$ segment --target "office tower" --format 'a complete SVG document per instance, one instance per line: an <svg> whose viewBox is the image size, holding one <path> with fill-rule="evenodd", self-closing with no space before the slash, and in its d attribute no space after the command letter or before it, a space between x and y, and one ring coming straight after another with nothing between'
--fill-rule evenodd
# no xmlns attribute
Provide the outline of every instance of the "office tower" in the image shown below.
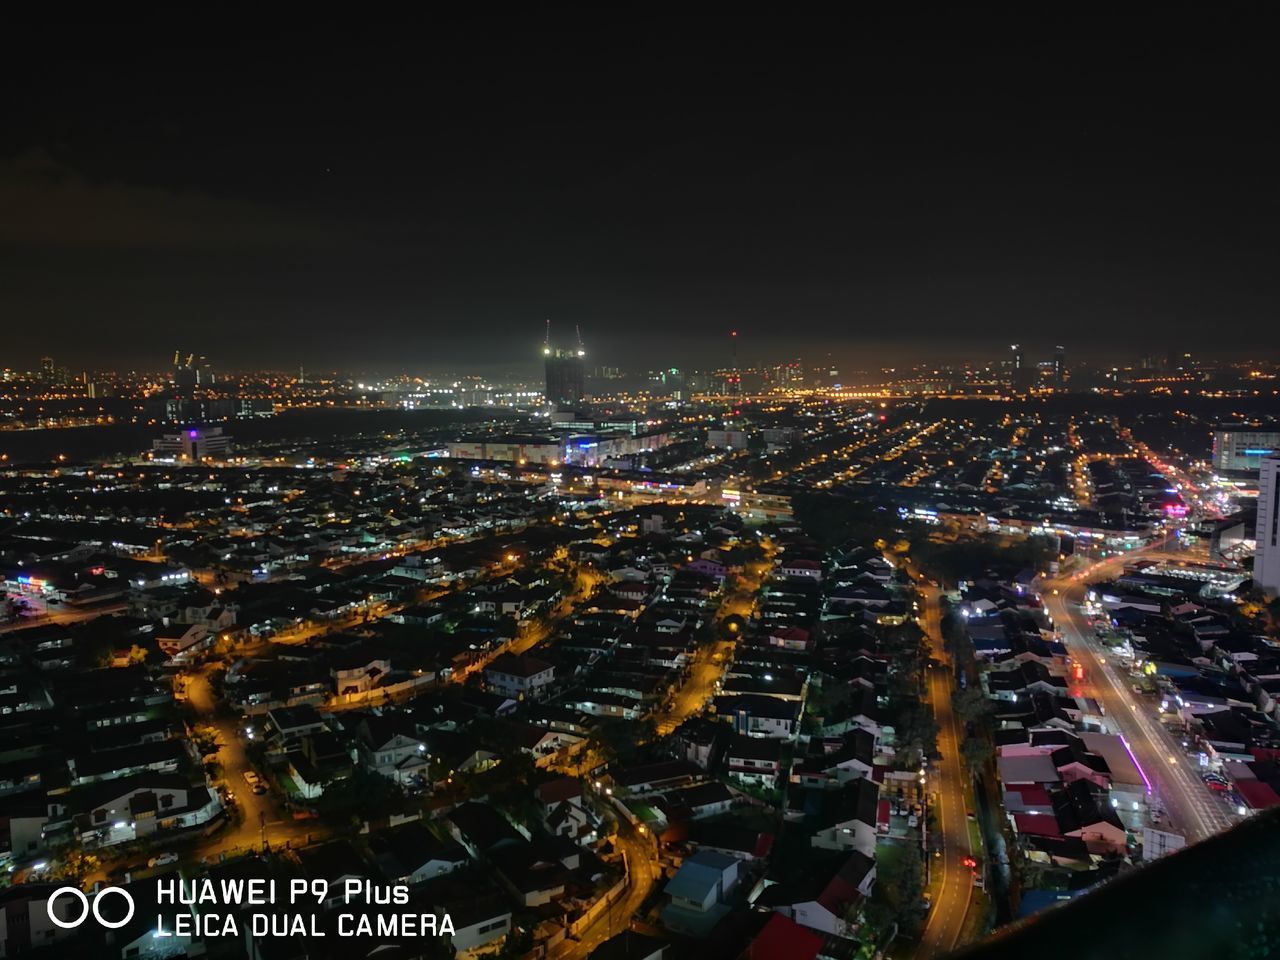
<svg viewBox="0 0 1280 960"><path fill-rule="evenodd" d="M1011 347L1012 357L1012 370L1010 378L1011 387L1016 390L1027 390L1033 387L1036 373L1034 369L1026 364L1024 354L1020 345L1014 343Z"/></svg>
<svg viewBox="0 0 1280 960"><path fill-rule="evenodd" d="M661 372L660 379L668 395L677 400L685 399L687 387L685 377L678 368L672 367Z"/></svg>
<svg viewBox="0 0 1280 960"><path fill-rule="evenodd" d="M726 377L726 394L735 400L741 397L741 391L742 377L738 365L737 342L738 332L734 329L731 333L731 353L729 371Z"/></svg>
<svg viewBox="0 0 1280 960"><path fill-rule="evenodd" d="M232 449L232 438L224 433L221 427L188 428L179 432L166 434L161 438L153 441L152 454L155 459L194 462L225 459Z"/></svg>
<svg viewBox="0 0 1280 960"><path fill-rule="evenodd" d="M1280 432L1233 429L1215 431L1213 447L1213 465L1216 470L1226 473L1245 471L1250 474L1261 469L1263 458L1280 450Z"/></svg>
<svg viewBox="0 0 1280 960"><path fill-rule="evenodd" d="M1055 346L1053 361L1053 377L1055 386L1061 388L1065 386L1066 382L1066 364L1065 349L1062 345Z"/></svg>
<svg viewBox="0 0 1280 960"><path fill-rule="evenodd" d="M1256 547L1253 578L1256 584L1270 595L1280 594L1280 453L1273 453L1262 458L1259 475L1259 492L1257 504Z"/></svg>
<svg viewBox="0 0 1280 960"><path fill-rule="evenodd" d="M56 375L55 364L53 358L48 356L41 358L41 378L44 383L49 384L53 383Z"/></svg>
<svg viewBox="0 0 1280 960"><path fill-rule="evenodd" d="M546 384L545 397L548 402L557 406L573 406L580 403L585 397L585 352L579 332L575 349L569 350L553 347L550 338L550 320L548 320L543 348Z"/></svg>
<svg viewBox="0 0 1280 960"><path fill-rule="evenodd" d="M188 355L184 360L179 351L175 351L173 365L173 384L175 392L180 395L189 397L194 393L199 381L198 368L195 363L195 355Z"/></svg>

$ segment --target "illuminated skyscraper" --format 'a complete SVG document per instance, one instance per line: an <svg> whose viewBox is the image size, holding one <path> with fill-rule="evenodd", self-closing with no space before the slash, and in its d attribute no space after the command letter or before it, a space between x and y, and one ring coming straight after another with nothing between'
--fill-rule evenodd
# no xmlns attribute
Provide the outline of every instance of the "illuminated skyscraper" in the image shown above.
<svg viewBox="0 0 1280 960"><path fill-rule="evenodd" d="M1065 386L1066 380L1066 365L1065 348L1060 345L1055 347L1053 362L1053 377L1055 386L1059 388Z"/></svg>
<svg viewBox="0 0 1280 960"><path fill-rule="evenodd" d="M1012 368L1010 383L1014 390L1025 391L1029 389L1034 385L1035 375L1035 369L1026 364L1024 354L1020 345L1014 343L1011 347L1012 355Z"/></svg>
<svg viewBox="0 0 1280 960"><path fill-rule="evenodd" d="M726 377L726 393L735 401L741 397L741 389L742 377L738 365L737 342L738 332L734 329L731 333L731 361L728 373Z"/></svg>
<svg viewBox="0 0 1280 960"><path fill-rule="evenodd" d="M585 352L579 332L576 348L569 350L553 347L550 338L550 320L548 320L543 348L545 367L545 399L556 406L571 407L581 403L585 396Z"/></svg>

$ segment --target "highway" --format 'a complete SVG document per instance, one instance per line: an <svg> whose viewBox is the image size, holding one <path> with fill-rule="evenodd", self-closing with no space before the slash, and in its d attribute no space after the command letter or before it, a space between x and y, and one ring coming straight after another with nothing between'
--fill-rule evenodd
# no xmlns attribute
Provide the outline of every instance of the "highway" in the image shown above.
<svg viewBox="0 0 1280 960"><path fill-rule="evenodd" d="M955 949L962 931L973 890L972 871L961 862L973 854L967 816L967 776L960 755L961 728L952 708L952 696L955 687L954 670L942 644L940 598L938 588L920 582L917 589L924 604L924 626L933 650L941 665L927 670L928 695L938 727L938 748L942 758L933 765L930 787L937 794L938 830L940 835L942 856L931 860L933 894L931 907L916 952L918 958L933 958L945 955Z"/></svg>
<svg viewBox="0 0 1280 960"><path fill-rule="evenodd" d="M1116 665L1093 635L1093 631L1081 609L1088 586L1081 581L1047 581L1044 601L1049 614L1062 633L1069 651L1085 668L1093 695L1103 705L1110 728L1125 738L1150 786L1152 807L1166 813L1161 828L1184 835L1189 842L1201 841L1233 825L1223 802L1209 790L1188 759L1180 741L1152 713L1149 700L1133 693L1129 679L1117 671ZM1115 575L1129 556L1103 562L1088 572L1101 578Z"/></svg>

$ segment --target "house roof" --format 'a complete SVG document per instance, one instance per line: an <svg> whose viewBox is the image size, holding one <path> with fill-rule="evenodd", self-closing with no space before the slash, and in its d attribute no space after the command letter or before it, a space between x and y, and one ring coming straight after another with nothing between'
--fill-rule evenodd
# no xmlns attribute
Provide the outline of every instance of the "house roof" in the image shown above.
<svg viewBox="0 0 1280 960"><path fill-rule="evenodd" d="M554 669L553 665L540 659L525 655L517 655L509 653L503 653L494 659L486 668L486 672L519 677L526 679Z"/></svg>
<svg viewBox="0 0 1280 960"><path fill-rule="evenodd" d="M1255 779L1240 779L1235 781L1235 786L1241 797L1250 808L1257 810L1280 806L1280 795L1266 782Z"/></svg>
<svg viewBox="0 0 1280 960"><path fill-rule="evenodd" d="M1062 833L1056 817L1049 814L1016 814L1013 819L1018 833L1050 837L1061 837Z"/></svg>
<svg viewBox="0 0 1280 960"><path fill-rule="evenodd" d="M626 930L602 943L589 954L589 960L646 960L667 947L667 941L631 930Z"/></svg>
<svg viewBox="0 0 1280 960"><path fill-rule="evenodd" d="M535 789L539 801L545 805L561 802L582 796L582 784L578 779L570 777L561 777L538 785Z"/></svg>
<svg viewBox="0 0 1280 960"><path fill-rule="evenodd" d="M298 860L307 876L312 879L324 879L332 882L346 876L362 877L367 875L368 871L363 859L350 841L340 839L301 849L297 853Z"/></svg>
<svg viewBox="0 0 1280 960"><path fill-rule="evenodd" d="M1059 774L1051 756L1035 755L1033 756L1018 756L998 757L997 764L1000 779L1006 785L1041 783L1054 783L1060 780Z"/></svg>
<svg viewBox="0 0 1280 960"><path fill-rule="evenodd" d="M792 783L788 792L788 808L803 813L808 827L820 829L856 820L874 828L877 822L877 813L879 789L875 782L866 778L859 778L843 785L840 789L808 788Z"/></svg>
<svg viewBox="0 0 1280 960"><path fill-rule="evenodd" d="M466 839L477 848L483 851L489 851L503 844L524 840L507 819L490 806L475 802L468 802L457 807L449 813L448 818Z"/></svg>
<svg viewBox="0 0 1280 960"><path fill-rule="evenodd" d="M704 902L722 880L723 870L692 858L685 860L677 872L664 888L664 893L670 896L698 902Z"/></svg>
<svg viewBox="0 0 1280 960"><path fill-rule="evenodd" d="M782 744L781 740L776 739L735 735L726 751L726 755L730 760L737 759L747 759L777 762L781 759Z"/></svg>
<svg viewBox="0 0 1280 960"><path fill-rule="evenodd" d="M434 860L456 863L466 862L468 856L464 848L454 840L441 840L436 837L419 822L412 822L373 834L369 840L369 846L378 865L393 878L409 874Z"/></svg>
<svg viewBox="0 0 1280 960"><path fill-rule="evenodd" d="M747 960L814 960L823 946L823 938L780 913L773 913L761 931L749 944L744 955Z"/></svg>
<svg viewBox="0 0 1280 960"><path fill-rule="evenodd" d="M875 866L875 859L859 851L853 851L842 857L828 857L809 864L805 873L790 880L767 886L758 899L761 904L768 906L780 906L812 901L818 902L830 912L840 915L848 905L863 897L858 888Z"/></svg>
<svg viewBox="0 0 1280 960"><path fill-rule="evenodd" d="M1023 804L1029 806L1051 806L1051 799L1049 793L1045 788L1039 785L1024 785L1011 790L1021 796Z"/></svg>

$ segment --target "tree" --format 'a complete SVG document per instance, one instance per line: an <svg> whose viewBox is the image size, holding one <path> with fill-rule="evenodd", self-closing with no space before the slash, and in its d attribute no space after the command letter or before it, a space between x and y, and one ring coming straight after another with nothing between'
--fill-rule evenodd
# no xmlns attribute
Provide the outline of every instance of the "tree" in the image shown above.
<svg viewBox="0 0 1280 960"><path fill-rule="evenodd" d="M990 740L985 737L966 737L960 745L960 754L966 765L972 770L976 772L984 768L994 756L994 748Z"/></svg>
<svg viewBox="0 0 1280 960"><path fill-rule="evenodd" d="M899 710L894 721L898 742L898 757L903 768L912 769L918 766L925 756L934 756L937 750L938 725L929 706L918 699L903 699L899 704Z"/></svg>
<svg viewBox="0 0 1280 960"><path fill-rule="evenodd" d="M968 724L985 722L993 712L992 704L980 686L973 685L954 692L952 699L953 708L962 721Z"/></svg>
<svg viewBox="0 0 1280 960"><path fill-rule="evenodd" d="M866 921L876 930L878 939L895 922L903 936L911 938L919 931L923 918L922 904L923 894L923 862L919 846L914 841L893 847L896 855L878 858L876 882L872 897L866 908Z"/></svg>
<svg viewBox="0 0 1280 960"><path fill-rule="evenodd" d="M656 737L656 727L652 719L647 718L640 721L631 721L620 719L607 719L601 723L596 736L601 754L624 765L639 761L641 745Z"/></svg>

